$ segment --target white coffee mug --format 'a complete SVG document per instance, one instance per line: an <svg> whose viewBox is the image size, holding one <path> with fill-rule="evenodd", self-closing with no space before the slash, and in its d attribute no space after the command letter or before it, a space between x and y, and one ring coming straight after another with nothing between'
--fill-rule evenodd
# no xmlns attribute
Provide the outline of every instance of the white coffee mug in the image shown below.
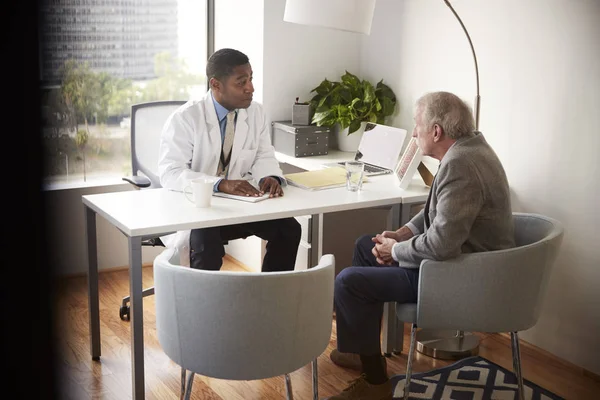
<svg viewBox="0 0 600 400"><path fill-rule="evenodd" d="M189 181L189 184L184 187L183 192L186 198L193 203L199 208L205 208L210 207L213 192L214 180L210 178L194 178Z"/></svg>

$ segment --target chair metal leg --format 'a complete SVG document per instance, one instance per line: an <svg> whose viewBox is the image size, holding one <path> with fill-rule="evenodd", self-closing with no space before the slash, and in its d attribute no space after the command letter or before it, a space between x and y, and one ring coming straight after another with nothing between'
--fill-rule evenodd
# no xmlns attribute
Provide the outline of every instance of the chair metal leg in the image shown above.
<svg viewBox="0 0 600 400"><path fill-rule="evenodd" d="M319 400L318 393L318 368L317 359L315 358L312 362L312 375L313 395L313 400Z"/></svg>
<svg viewBox="0 0 600 400"><path fill-rule="evenodd" d="M515 330L515 332L511 332L511 341L513 360L513 367L515 374L517 378L518 388L518 395L519 400L524 400L524 392L523 379L521 367L520 349L519 342L518 334Z"/></svg>
<svg viewBox="0 0 600 400"><path fill-rule="evenodd" d="M286 394L286 399L289 400L293 400L292 386L291 381L289 374L285 374L285 378Z"/></svg>
<svg viewBox="0 0 600 400"><path fill-rule="evenodd" d="M130 296L127 296L122 299L122 303L120 308L119 311L120 319L124 321L129 321L130 319ZM149 287L151 288L144 289L142 292L142 297L147 297L153 295L154 295L155 291L154 287Z"/></svg>
<svg viewBox="0 0 600 400"><path fill-rule="evenodd" d="M415 345L416 339L416 335L417 325L412 323L411 328L411 338L408 356L404 392L403 399L408 400L410 393L410 385L412 369L412 360L414 356Z"/></svg>
<svg viewBox="0 0 600 400"><path fill-rule="evenodd" d="M182 371L182 389L186 388L182 394L182 399L185 400L189 400L191 396L193 381L195 373L191 371L187 377L187 381L188 382L184 383L186 376L186 372L183 368Z"/></svg>
<svg viewBox="0 0 600 400"><path fill-rule="evenodd" d="M181 368L181 385L180 396L180 400L183 400L185 392L186 371L186 369L182 368Z"/></svg>

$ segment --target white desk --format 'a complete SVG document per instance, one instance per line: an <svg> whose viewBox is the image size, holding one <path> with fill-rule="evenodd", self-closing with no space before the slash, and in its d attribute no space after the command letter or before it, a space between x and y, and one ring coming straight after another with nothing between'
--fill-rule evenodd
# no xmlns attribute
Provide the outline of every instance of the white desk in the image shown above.
<svg viewBox="0 0 600 400"><path fill-rule="evenodd" d="M313 259L317 260L321 255L322 213L391 205L390 221L392 226L398 224L405 205L425 202L429 190L418 179L406 190L399 189L394 176L371 177L360 192L348 192L344 187L319 191L306 191L289 185L285 190L285 196L252 204L223 198L214 198L210 209L197 209L181 193L162 189L150 189L82 196L85 211L88 263L88 291L90 326L90 349L93 360L99 360L101 354L96 227L96 215L100 215L116 227L128 238L130 272L130 291L132 386L132 398L136 400L143 399L145 395L143 327L143 313L141 244L144 239L182 230L307 215L313 215ZM314 162L307 159L296 159L303 162ZM292 163L284 157L280 161Z"/></svg>
<svg viewBox="0 0 600 400"><path fill-rule="evenodd" d="M276 151L275 156L280 163L285 163L307 170L315 170L323 168L324 165L354 159L355 152L344 152L336 150L331 151L326 155L303 157L295 157ZM403 197L403 204L409 206L401 206L399 224L396 229L410 220L410 205L424 203L426 199L429 189L425 185L418 173L416 173L412 184L407 188L407 192L412 192L412 194L421 194L421 197L416 197L409 195ZM391 186L395 184L394 177L388 176ZM371 177L369 180L376 178L382 177ZM365 184L366 189L369 184Z"/></svg>

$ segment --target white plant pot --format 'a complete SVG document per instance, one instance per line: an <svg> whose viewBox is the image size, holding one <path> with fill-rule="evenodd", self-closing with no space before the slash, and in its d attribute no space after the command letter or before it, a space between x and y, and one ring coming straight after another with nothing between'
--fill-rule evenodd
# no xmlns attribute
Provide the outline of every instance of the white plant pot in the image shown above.
<svg viewBox="0 0 600 400"><path fill-rule="evenodd" d="M343 129L339 129L339 124L336 129L337 137L337 143L339 151L351 152L355 152L358 148L359 144L364 133L366 122L362 122L360 128L356 131L349 135L348 134L348 128Z"/></svg>

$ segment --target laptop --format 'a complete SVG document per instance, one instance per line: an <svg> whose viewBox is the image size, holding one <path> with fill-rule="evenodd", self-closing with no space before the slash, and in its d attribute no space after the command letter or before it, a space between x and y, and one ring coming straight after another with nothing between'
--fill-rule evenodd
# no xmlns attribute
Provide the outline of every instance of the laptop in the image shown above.
<svg viewBox="0 0 600 400"><path fill-rule="evenodd" d="M373 123L367 123L365 129L354 158L355 161L362 161L364 164L364 172L365 176L374 176L388 174L393 172L398 162L407 132L405 129ZM344 166L346 161L351 161L350 159L338 162L325 164L326 167L338 166Z"/></svg>

